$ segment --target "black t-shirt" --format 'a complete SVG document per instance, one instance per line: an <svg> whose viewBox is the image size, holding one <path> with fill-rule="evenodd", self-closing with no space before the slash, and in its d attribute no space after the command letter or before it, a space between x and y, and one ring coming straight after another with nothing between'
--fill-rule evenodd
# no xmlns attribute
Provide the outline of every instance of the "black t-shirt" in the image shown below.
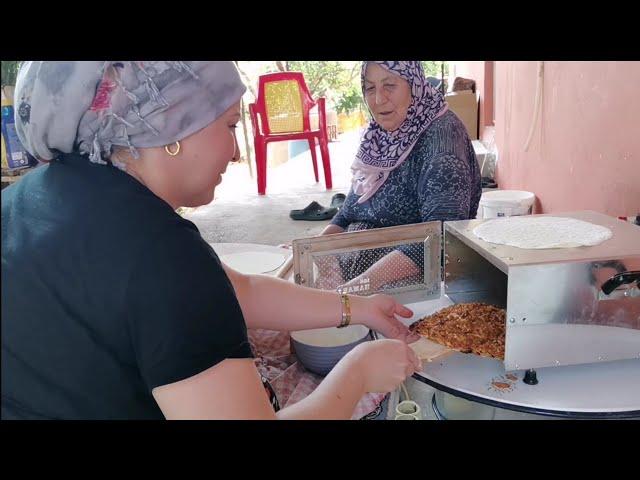
<svg viewBox="0 0 640 480"><path fill-rule="evenodd" d="M177 215L172 208L134 178L112 166L98 165L79 155L65 155L48 165L39 167L2 192L2 418L111 419L151 419L164 418L151 393L152 388L188 378L228 358L252 358L244 319L232 286L215 252L202 238L194 224Z"/></svg>

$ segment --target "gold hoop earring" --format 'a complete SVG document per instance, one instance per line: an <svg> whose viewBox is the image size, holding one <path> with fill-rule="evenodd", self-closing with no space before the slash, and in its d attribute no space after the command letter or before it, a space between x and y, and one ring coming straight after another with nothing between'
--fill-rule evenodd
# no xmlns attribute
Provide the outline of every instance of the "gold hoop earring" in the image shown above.
<svg viewBox="0 0 640 480"><path fill-rule="evenodd" d="M164 148L167 154L168 154L171 156L175 156L180 152L181 146L179 141L175 141L176 149L173 153L170 149L168 144Z"/></svg>
<svg viewBox="0 0 640 480"><path fill-rule="evenodd" d="M239 158L236 160L236 153L240 153L236 150L238 150L237 144L237 140L234 132L232 130L231 133L230 131L231 135L232 136L234 149L233 154L231 159L232 163L240 159Z"/></svg>

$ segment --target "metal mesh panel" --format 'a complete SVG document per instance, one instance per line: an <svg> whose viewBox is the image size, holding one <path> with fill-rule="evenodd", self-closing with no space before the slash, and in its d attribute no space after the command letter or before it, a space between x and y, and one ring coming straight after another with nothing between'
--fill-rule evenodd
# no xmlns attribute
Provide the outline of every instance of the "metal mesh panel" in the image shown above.
<svg viewBox="0 0 640 480"><path fill-rule="evenodd" d="M398 292L425 288L425 269L424 246L422 242L416 242L390 247L367 248L343 252L321 253L312 255L313 272L312 285L318 288L341 291L347 293L359 295L369 295L382 292Z"/></svg>
<svg viewBox="0 0 640 480"><path fill-rule="evenodd" d="M410 303L439 297L441 281L441 222L436 221L416 224L365 230L293 240L294 276L296 283L310 287L331 290L357 295L367 295L383 293L393 296L401 303Z"/></svg>

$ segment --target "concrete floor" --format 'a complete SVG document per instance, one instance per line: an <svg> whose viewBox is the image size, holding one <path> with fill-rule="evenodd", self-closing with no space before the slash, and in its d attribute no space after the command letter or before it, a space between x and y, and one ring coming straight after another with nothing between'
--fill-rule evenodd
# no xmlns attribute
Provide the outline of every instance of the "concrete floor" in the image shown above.
<svg viewBox="0 0 640 480"><path fill-rule="evenodd" d="M329 207L333 194L338 193L347 193L350 185L351 173L350 168L359 144L358 131L340 135L337 141L329 143L333 184L333 190L326 190L319 149L317 147L319 182L315 182L310 152L299 154L280 166L267 168L267 191L265 196L258 196L256 179L250 177L247 163L230 164L221 184L217 187L215 199L208 205L188 210L182 215L196 224L205 240L212 243L229 242L255 243L273 245L288 243L295 239L317 235L330 221L294 221L289 218L289 210L305 208L312 200Z"/></svg>

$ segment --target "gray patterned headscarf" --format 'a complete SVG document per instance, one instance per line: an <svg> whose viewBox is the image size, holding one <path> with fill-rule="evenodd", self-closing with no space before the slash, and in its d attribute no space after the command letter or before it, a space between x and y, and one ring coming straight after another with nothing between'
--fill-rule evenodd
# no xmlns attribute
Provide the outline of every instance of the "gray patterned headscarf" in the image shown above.
<svg viewBox="0 0 640 480"><path fill-rule="evenodd" d="M207 126L241 98L246 89L233 62L131 61L33 61L24 63L18 74L15 92L15 119L18 136L26 149L39 160L52 160L60 154L76 151L88 155L92 162L104 164L111 154L113 146L128 147L135 159L139 157L135 147L160 147L183 139Z"/></svg>

